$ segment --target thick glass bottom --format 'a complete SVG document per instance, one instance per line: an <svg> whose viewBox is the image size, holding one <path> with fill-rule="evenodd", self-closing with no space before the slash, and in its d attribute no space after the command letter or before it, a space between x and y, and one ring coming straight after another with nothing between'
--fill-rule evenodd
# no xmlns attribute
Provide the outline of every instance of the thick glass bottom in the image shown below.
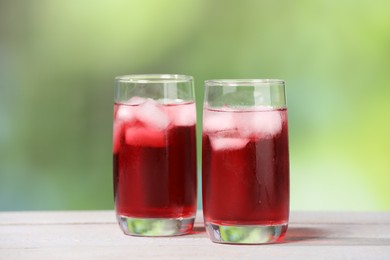
<svg viewBox="0 0 390 260"><path fill-rule="evenodd" d="M182 235L190 232L192 229L194 223L195 217L185 218L136 218L125 216L121 215L117 216L118 222L122 230L126 235L141 236L173 236Z"/></svg>
<svg viewBox="0 0 390 260"><path fill-rule="evenodd" d="M206 230L211 240L216 243L241 244L260 244L280 242L284 237L287 230L288 225L287 223L278 225L237 225L233 226L221 225L213 223L205 223Z"/></svg>

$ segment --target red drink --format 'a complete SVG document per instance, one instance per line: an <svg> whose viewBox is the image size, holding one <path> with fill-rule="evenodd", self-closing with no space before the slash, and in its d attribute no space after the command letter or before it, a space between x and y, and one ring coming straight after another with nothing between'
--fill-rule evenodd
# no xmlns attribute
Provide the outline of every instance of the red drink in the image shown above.
<svg viewBox="0 0 390 260"><path fill-rule="evenodd" d="M289 165L288 144L287 109L272 110L254 107L252 111L244 110L218 110L204 109L203 157L203 206L205 222L218 225L229 226L242 225L275 226L281 225L285 227L282 232L286 232L289 215Z"/></svg>
<svg viewBox="0 0 390 260"><path fill-rule="evenodd" d="M194 219L196 211L197 181L196 170L195 103L184 103L169 105L163 105L151 99L134 98L127 104L114 104L114 142L113 146L114 160L114 187L115 205L118 218L129 219Z"/></svg>

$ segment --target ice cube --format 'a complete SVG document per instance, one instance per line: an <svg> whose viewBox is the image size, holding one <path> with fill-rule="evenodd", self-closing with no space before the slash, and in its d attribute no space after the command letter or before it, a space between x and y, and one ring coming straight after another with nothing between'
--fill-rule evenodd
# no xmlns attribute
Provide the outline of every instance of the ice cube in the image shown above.
<svg viewBox="0 0 390 260"><path fill-rule="evenodd" d="M118 109L117 110L115 120L118 121L122 121L131 122L135 120L135 107L133 106L124 105L120 105Z"/></svg>
<svg viewBox="0 0 390 260"><path fill-rule="evenodd" d="M138 107L136 114L136 118L144 124L149 127L157 129L162 130L167 128L170 122L169 118L167 114L157 102L151 99L147 99L144 103L139 106Z"/></svg>
<svg viewBox="0 0 390 260"><path fill-rule="evenodd" d="M220 150L233 150L240 149L246 146L249 141L249 139L245 138L225 137L221 137L215 136L210 138L210 142L213 150L217 151Z"/></svg>
<svg viewBox="0 0 390 260"><path fill-rule="evenodd" d="M123 128L124 123L121 121L115 121L113 125L113 153L118 153L120 148L120 138L121 132Z"/></svg>
<svg viewBox="0 0 390 260"><path fill-rule="evenodd" d="M113 126L113 152L116 153L119 151L120 147L120 136L122 131L125 124L134 123L136 119L135 116L135 108L131 106L123 105L119 105L117 106L116 107L116 111Z"/></svg>
<svg viewBox="0 0 390 260"><path fill-rule="evenodd" d="M188 103L186 104L170 106L167 106L167 110L170 118L174 125L181 126L190 126L195 125L196 121L196 110L195 103Z"/></svg>
<svg viewBox="0 0 390 260"><path fill-rule="evenodd" d="M152 128L148 128L133 126L135 127L129 127L126 129L125 138L127 144L136 146L159 147L164 147L166 142L166 136L163 131L160 131Z"/></svg>
<svg viewBox="0 0 390 260"><path fill-rule="evenodd" d="M282 126L282 119L279 111L277 110L269 111L263 111L245 112L235 117L240 135L244 137L254 137L269 138L276 135L281 132Z"/></svg>
<svg viewBox="0 0 390 260"><path fill-rule="evenodd" d="M207 110L208 109L204 110L204 114L203 129L206 132L213 132L227 130L235 129L236 127L233 116L233 113L224 111L217 111Z"/></svg>
<svg viewBox="0 0 390 260"><path fill-rule="evenodd" d="M136 96L133 97L129 99L129 100L125 102L125 104L132 105L139 105L145 103L147 99L142 97Z"/></svg>

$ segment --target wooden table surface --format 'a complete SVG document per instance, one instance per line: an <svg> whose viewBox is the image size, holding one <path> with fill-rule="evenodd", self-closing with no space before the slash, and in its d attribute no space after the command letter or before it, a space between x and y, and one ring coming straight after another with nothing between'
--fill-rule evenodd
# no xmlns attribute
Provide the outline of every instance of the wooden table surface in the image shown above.
<svg viewBox="0 0 390 260"><path fill-rule="evenodd" d="M44 212L0 212L0 259L143 259L147 258L170 259L186 259L190 258L203 259L267 259L271 258L284 259L390 259L390 212L292 212L288 231L284 243L264 245L228 245L211 243L203 227L201 212L198 212L193 234L183 236L159 238L131 237L123 234L116 222L113 211L46 211Z"/></svg>

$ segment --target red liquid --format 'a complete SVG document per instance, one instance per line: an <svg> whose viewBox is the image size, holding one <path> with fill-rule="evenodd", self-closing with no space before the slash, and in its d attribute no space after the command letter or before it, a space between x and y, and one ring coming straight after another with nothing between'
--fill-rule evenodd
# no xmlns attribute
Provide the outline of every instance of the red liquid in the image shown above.
<svg viewBox="0 0 390 260"><path fill-rule="evenodd" d="M284 109L279 112L282 119L280 132L273 136L262 137L246 136L248 141L236 149L213 148L211 139L214 133L203 133L203 206L205 221L223 225L274 225L287 223L289 216L289 166L288 143L287 113ZM228 112L219 112L220 113L232 113L242 117L240 113ZM212 112L218 116L217 112Z"/></svg>
<svg viewBox="0 0 390 260"><path fill-rule="evenodd" d="M119 127L119 130L114 128L114 192L117 215L139 218L174 218L195 216L196 210L196 184L197 180L196 171L196 154L195 125L176 126L172 123L164 130L158 130L146 127L143 123L136 120ZM186 105L176 105L168 109L175 109ZM116 112L120 105L115 105Z"/></svg>

